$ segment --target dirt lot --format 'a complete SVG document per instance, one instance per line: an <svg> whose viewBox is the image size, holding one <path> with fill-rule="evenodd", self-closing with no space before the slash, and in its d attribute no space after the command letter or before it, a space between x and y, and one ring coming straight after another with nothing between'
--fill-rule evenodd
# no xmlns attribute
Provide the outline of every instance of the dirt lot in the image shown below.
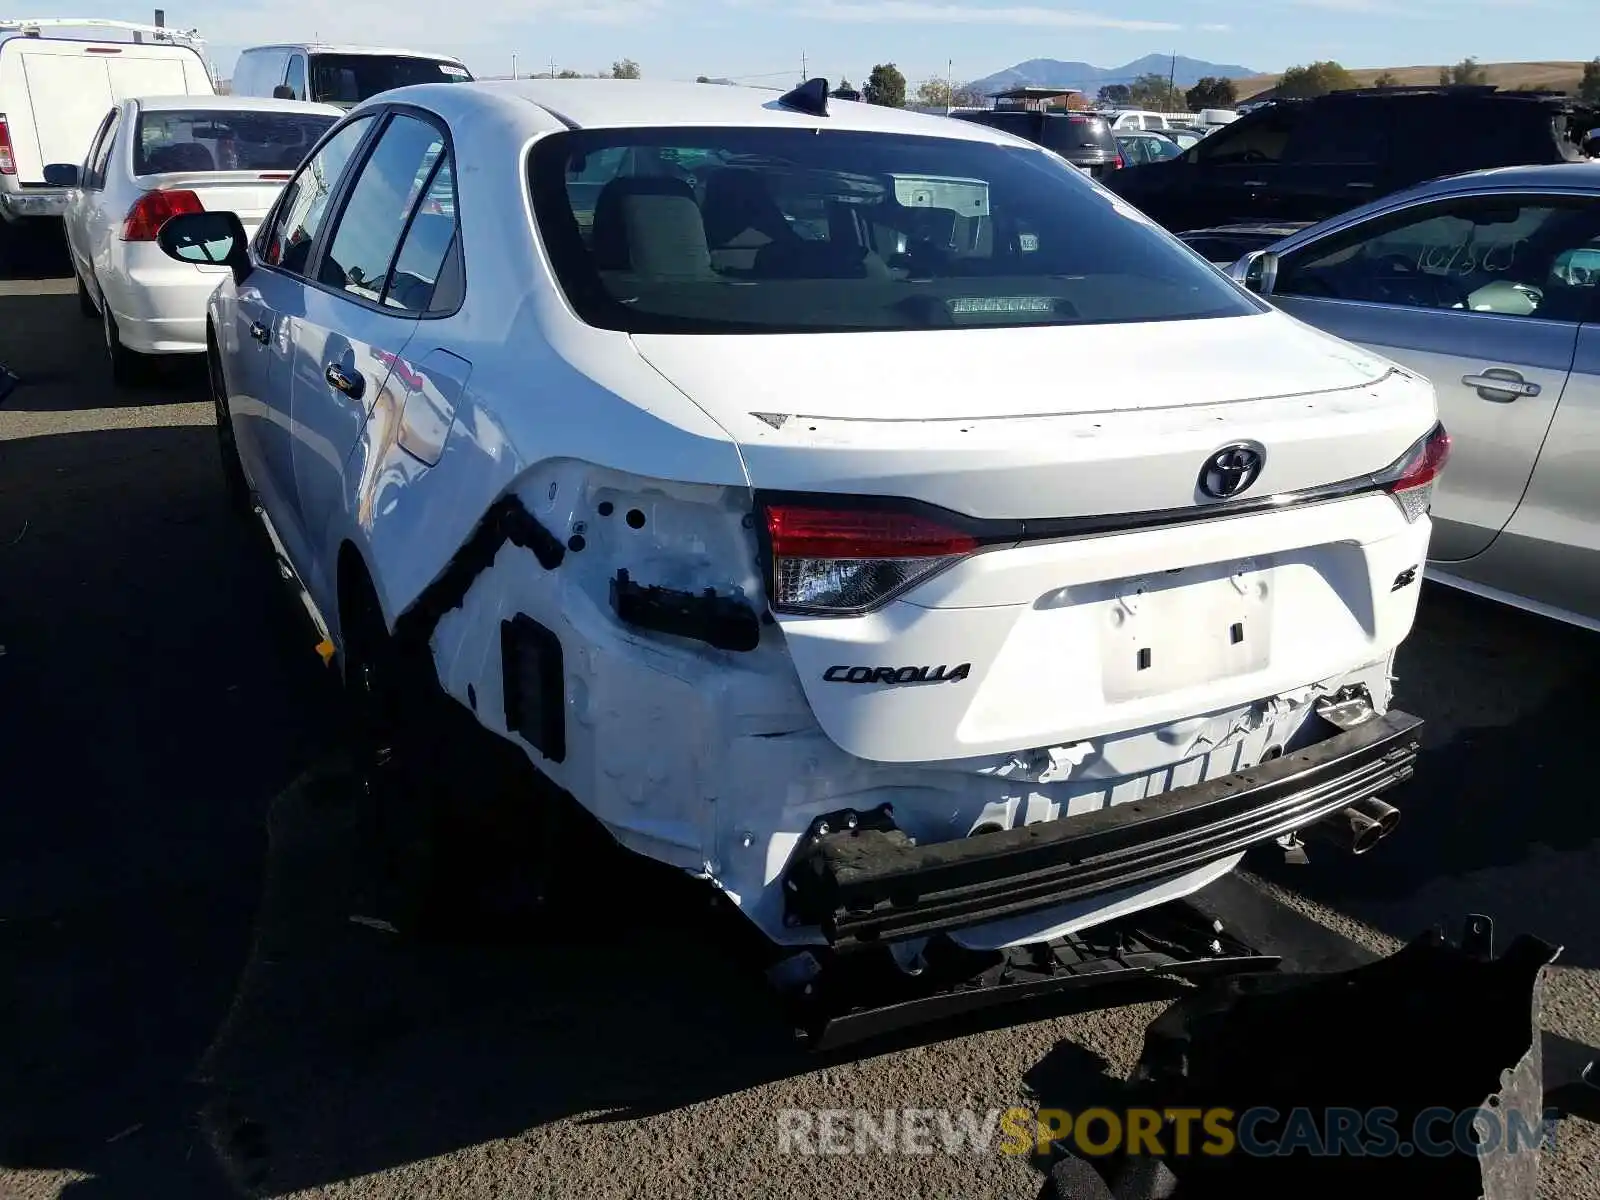
<svg viewBox="0 0 1600 1200"><path fill-rule="evenodd" d="M1049 1100L1102 1071L1126 1072L1157 1004L1058 1015L1011 1028L960 1027L929 1039L821 1061L801 1054L759 987L719 949L698 893L678 891L623 922L605 908L543 945L483 941L421 947L349 918L362 912L369 862L348 797L336 786L293 784L317 764L336 761L340 733L332 685L270 565L225 510L200 372L180 364L137 393L111 391L95 324L80 317L59 253L47 253L0 278L0 359L24 379L0 411L0 1078L0 1196L105 1200L261 1195L352 1196L854 1195L1031 1198L1039 1183L1025 1161L996 1154L808 1158L775 1154L775 1113L784 1108L1004 1107L1031 1094ZM1547 993L1547 1027L1571 1040L1600 1045L1600 818L1588 772L1600 639L1432 588L1399 666L1402 706L1430 720L1420 777L1394 800L1406 811L1399 834L1363 860L1319 854L1307 868L1259 863L1261 875L1218 892L1251 916L1252 936L1299 967L1334 966L1474 910L1497 917L1502 941L1525 929L1567 946ZM1544 1183L1548 1197L1600 1197L1600 1127L1567 1119Z"/></svg>

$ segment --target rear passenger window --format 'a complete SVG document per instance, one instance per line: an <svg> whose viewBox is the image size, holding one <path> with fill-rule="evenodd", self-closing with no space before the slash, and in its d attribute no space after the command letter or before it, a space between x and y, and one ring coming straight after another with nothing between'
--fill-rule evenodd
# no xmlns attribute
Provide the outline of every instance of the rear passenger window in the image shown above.
<svg viewBox="0 0 1600 1200"><path fill-rule="evenodd" d="M304 274L312 245L327 218L329 202L347 166L371 127L371 117L360 117L343 126L303 167L287 187L262 246L260 257L265 264L298 274Z"/></svg>
<svg viewBox="0 0 1600 1200"><path fill-rule="evenodd" d="M462 287L452 164L447 154L440 159L417 208L386 283L382 299L384 306L414 313L449 313L460 307Z"/></svg>
<svg viewBox="0 0 1600 1200"><path fill-rule="evenodd" d="M429 186L444 149L443 135L430 123L405 115L395 115L388 124L355 181L318 272L319 282L374 303L381 302L401 240L419 196L440 210ZM435 272L453 233L454 217L441 212L418 215L442 217L449 227L431 269ZM426 221L418 233L422 256L431 251L430 232L439 229L434 221ZM406 295L414 295L416 289L407 288Z"/></svg>
<svg viewBox="0 0 1600 1200"><path fill-rule="evenodd" d="M104 189L110 157L120 123L120 110L113 110L109 116L109 121L102 138L96 150L94 159L90 166L90 174L93 181L84 186L97 190Z"/></svg>

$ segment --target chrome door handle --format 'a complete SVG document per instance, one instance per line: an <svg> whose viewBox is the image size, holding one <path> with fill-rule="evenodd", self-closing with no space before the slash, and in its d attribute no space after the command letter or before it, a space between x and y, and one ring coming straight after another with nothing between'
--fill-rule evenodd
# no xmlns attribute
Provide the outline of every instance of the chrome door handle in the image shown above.
<svg viewBox="0 0 1600 1200"><path fill-rule="evenodd" d="M1371 189L1375 187L1374 182L1348 182L1345 186L1352 189Z"/></svg>
<svg viewBox="0 0 1600 1200"><path fill-rule="evenodd" d="M1464 375L1461 380L1463 385L1475 389L1483 399L1501 402L1517 398L1538 396L1541 391L1540 385L1525 380L1519 372L1504 368L1489 368L1480 373Z"/></svg>
<svg viewBox="0 0 1600 1200"><path fill-rule="evenodd" d="M337 363L329 363L325 370L325 379L334 388L355 399L359 399L364 391L363 377L358 373L353 376L344 371Z"/></svg>
<svg viewBox="0 0 1600 1200"><path fill-rule="evenodd" d="M270 342L270 330L263 324L259 322L253 322L249 330L251 336L261 344L266 345Z"/></svg>
<svg viewBox="0 0 1600 1200"><path fill-rule="evenodd" d="M1266 187L1266 181L1260 180L1252 180L1250 181L1242 181L1241 186L1250 187Z"/></svg>

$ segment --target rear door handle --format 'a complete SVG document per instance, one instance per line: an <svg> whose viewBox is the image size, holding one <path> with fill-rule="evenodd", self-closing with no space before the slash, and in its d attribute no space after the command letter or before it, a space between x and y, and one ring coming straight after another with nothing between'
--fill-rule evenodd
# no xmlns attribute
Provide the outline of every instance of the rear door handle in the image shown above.
<svg viewBox="0 0 1600 1200"><path fill-rule="evenodd" d="M252 337L260 343L266 346L270 341L270 331L267 326L258 321L251 324L249 331Z"/></svg>
<svg viewBox="0 0 1600 1200"><path fill-rule="evenodd" d="M1374 182L1348 182L1345 186L1352 189L1371 189L1375 187Z"/></svg>
<svg viewBox="0 0 1600 1200"><path fill-rule="evenodd" d="M1243 181L1241 186L1250 187L1266 187L1266 181L1262 180L1251 180L1249 181Z"/></svg>
<svg viewBox="0 0 1600 1200"><path fill-rule="evenodd" d="M333 387L354 399L359 399L364 391L364 380L361 374L352 375L343 370L338 363L329 363L325 370L325 379Z"/></svg>
<svg viewBox="0 0 1600 1200"><path fill-rule="evenodd" d="M1505 368L1487 368L1481 373L1464 375L1461 381L1465 386L1475 389L1483 399L1499 402L1513 400L1519 397L1534 397L1540 394L1540 385L1526 380L1518 371Z"/></svg>

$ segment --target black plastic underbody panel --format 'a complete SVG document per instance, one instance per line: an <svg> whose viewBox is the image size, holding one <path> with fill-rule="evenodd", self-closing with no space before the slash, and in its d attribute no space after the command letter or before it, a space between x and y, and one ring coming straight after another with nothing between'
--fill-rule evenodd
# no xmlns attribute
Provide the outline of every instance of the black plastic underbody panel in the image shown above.
<svg viewBox="0 0 1600 1200"><path fill-rule="evenodd" d="M1304 748L1238 773L1090 813L939 843L912 846L901 832L857 827L816 837L796 857L786 879L791 914L801 923L820 925L830 944L839 949L949 930L1136 885L1159 882L1324 819L1411 776L1419 748L1420 718L1392 711Z"/></svg>

